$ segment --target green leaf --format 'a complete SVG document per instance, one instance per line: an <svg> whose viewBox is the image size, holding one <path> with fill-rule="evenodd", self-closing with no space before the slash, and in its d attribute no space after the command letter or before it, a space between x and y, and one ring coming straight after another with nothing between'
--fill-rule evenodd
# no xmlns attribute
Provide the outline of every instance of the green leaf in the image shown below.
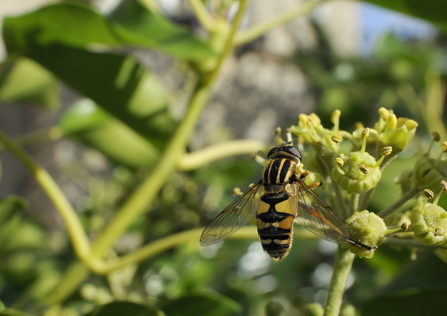
<svg viewBox="0 0 447 316"><path fill-rule="evenodd" d="M32 44L36 44L44 46L54 44L62 44L75 47L84 48L92 44L121 45L120 41L110 29L109 23L102 15L86 6L72 3L59 3L46 6L41 8L36 11L21 16L5 18L3 29L4 39L8 52L20 51L26 54L27 47Z"/></svg>
<svg viewBox="0 0 447 316"><path fill-rule="evenodd" d="M163 16L155 14L142 5L140 1L134 0L123 0L109 16L110 20L116 22L114 29L124 40L127 43L146 47L159 49L174 56L191 60L199 61L207 58L211 58L216 56L215 52L206 44L199 39L191 35L184 29L174 24Z"/></svg>
<svg viewBox="0 0 447 316"><path fill-rule="evenodd" d="M88 316L126 316L130 315L135 316L163 316L163 313L155 310L147 306L140 304L129 302L121 301L123 302L114 302L103 305L98 307L93 311L85 315Z"/></svg>
<svg viewBox="0 0 447 316"><path fill-rule="evenodd" d="M203 316L225 316L236 315L241 312L242 308L238 303L227 297L214 293L205 293L207 294L186 295L170 302L164 306L163 310L167 316L194 316L198 315Z"/></svg>
<svg viewBox="0 0 447 316"><path fill-rule="evenodd" d="M134 45L161 50L176 57L192 60L201 60L214 57L215 53L207 44L182 27L178 26L162 16L154 14L136 0L129 0L121 3L113 12L109 20L98 12L87 6L73 3L60 3L49 5L31 13L22 16L5 18L3 30L5 44L9 53L20 52L25 55L30 45L46 46L56 44L80 48L91 48L97 46L116 47L124 45Z"/></svg>
<svg viewBox="0 0 447 316"><path fill-rule="evenodd" d="M165 89L159 82L155 75L146 71L133 57L107 53L96 53L69 47L55 45L44 47L35 47L28 52L29 57L41 64L73 88L92 100L108 112L161 149L173 131L175 124L167 109L167 101L168 95Z"/></svg>
<svg viewBox="0 0 447 316"><path fill-rule="evenodd" d="M0 102L11 102L25 100L35 101L44 105L49 108L53 108L58 105L56 82L55 78L45 69L38 64L27 58L20 58L12 62L8 62L2 65L0 72Z"/></svg>
<svg viewBox="0 0 447 316"><path fill-rule="evenodd" d="M392 1L384 0L367 0L367 2L377 5L400 12L405 14L424 19L431 22L444 31L447 31L447 18L445 14L447 10L447 0L428 0L424 1L412 0L396 0Z"/></svg>
<svg viewBox="0 0 447 316"><path fill-rule="evenodd" d="M131 129L95 105L91 100L86 99L77 102L63 115L59 123L59 126L65 135L74 136L81 141L98 150L117 164L121 164L134 169L144 167L150 167L158 157L159 151L157 148Z"/></svg>

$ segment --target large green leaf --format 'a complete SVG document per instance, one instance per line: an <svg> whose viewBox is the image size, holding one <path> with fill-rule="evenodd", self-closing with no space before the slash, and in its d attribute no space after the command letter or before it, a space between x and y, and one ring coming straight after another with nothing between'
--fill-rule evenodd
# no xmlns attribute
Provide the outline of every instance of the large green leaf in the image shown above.
<svg viewBox="0 0 447 316"><path fill-rule="evenodd" d="M203 316L225 316L236 315L241 312L242 308L238 303L227 297L214 293L208 293L206 294L200 294L184 296L170 302L163 307L163 310L167 316L194 316L198 315Z"/></svg>
<svg viewBox="0 0 447 316"><path fill-rule="evenodd" d="M45 47L36 46L29 50L28 56L48 69L76 90L88 97L108 112L159 147L162 147L174 129L174 122L167 110L167 92L157 79L154 74L150 73L136 61L133 57L108 53L97 53L75 48L57 45L53 45Z"/></svg>
<svg viewBox="0 0 447 316"><path fill-rule="evenodd" d="M424 1L414 0L395 0L391 1L385 0L365 0L367 2L400 12L406 14L414 16L419 18L424 19L434 24L444 31L447 31L447 17L445 13L447 10L447 0L428 0Z"/></svg>
<svg viewBox="0 0 447 316"><path fill-rule="evenodd" d="M0 200L0 225L2 225L8 222L13 218L20 215L20 211L21 213L28 205L27 201L24 199L20 197L16 196L9 196Z"/></svg>
<svg viewBox="0 0 447 316"><path fill-rule="evenodd" d="M214 57L215 53L202 41L190 35L186 30L179 27L160 15L155 14L142 5L138 0L123 0L120 4L109 16L110 20L116 22L114 29L127 43L152 48L157 48L175 56L182 57L191 60L202 60L206 58Z"/></svg>
<svg viewBox="0 0 447 316"><path fill-rule="evenodd" d="M65 135L74 136L83 142L100 151L111 160L117 163L132 168L150 167L158 156L159 152L154 146L145 139L125 125L98 107L90 100L81 100L74 104L70 108L61 118L59 125Z"/></svg>
<svg viewBox="0 0 447 316"><path fill-rule="evenodd" d="M128 315L137 316L163 316L163 313L155 310L145 305L135 303L122 301L123 302L114 302L103 305L98 307L93 311L85 315L88 316L130 316Z"/></svg>
<svg viewBox="0 0 447 316"><path fill-rule="evenodd" d="M30 43L42 46L57 44L80 48L90 48L98 45L112 47L124 45L136 45L161 50L176 57L194 60L200 60L213 57L214 53L208 45L185 29L171 22L162 16L154 14L136 0L125 1L114 10L110 21L105 17L90 7L73 3L60 3L49 5L31 13L22 16L5 18L3 30L5 43L9 52L21 52L25 54Z"/></svg>

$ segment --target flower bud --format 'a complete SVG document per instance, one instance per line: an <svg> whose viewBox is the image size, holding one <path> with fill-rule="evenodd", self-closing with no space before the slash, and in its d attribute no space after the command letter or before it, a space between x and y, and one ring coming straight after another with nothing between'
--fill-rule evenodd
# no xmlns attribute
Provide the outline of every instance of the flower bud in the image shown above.
<svg viewBox="0 0 447 316"><path fill-rule="evenodd" d="M410 213L411 227L416 237L422 244L429 245L440 245L444 243L447 237L444 228L447 227L447 212L439 206L428 202L424 202L416 205Z"/></svg>
<svg viewBox="0 0 447 316"><path fill-rule="evenodd" d="M381 171L374 158L366 152L352 152L343 157L343 163L341 166L338 160L337 165L332 171L332 176L334 180L342 189L346 190L348 194L357 193L364 191L368 191L372 188L375 187L381 178Z"/></svg>
<svg viewBox="0 0 447 316"><path fill-rule="evenodd" d="M383 219L374 213L366 211L356 212L345 221L349 226L349 234L350 238L363 244L376 249L383 241L387 228ZM362 258L372 258L374 254L374 251L370 251L361 247L355 246L351 246L350 251Z"/></svg>

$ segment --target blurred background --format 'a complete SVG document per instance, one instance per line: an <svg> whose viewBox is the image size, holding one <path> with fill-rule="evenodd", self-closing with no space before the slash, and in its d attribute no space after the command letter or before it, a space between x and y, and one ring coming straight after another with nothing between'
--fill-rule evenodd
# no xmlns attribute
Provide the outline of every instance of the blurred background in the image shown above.
<svg viewBox="0 0 447 316"><path fill-rule="evenodd" d="M414 146L404 153L400 164L384 176L384 186L376 191L371 211L381 210L399 197L401 190L392 180L412 167L416 159L414 154L427 149L431 131L435 129L446 139L444 109L446 60L446 40L441 28L447 19L436 13L444 4L430 6L419 12L422 19L366 2L333 1L319 5L312 13L278 27L252 42L238 47L225 63L209 101L189 142L188 150L195 151L233 139L255 139L272 146L274 128L296 125L299 114L317 113L326 127L331 126L330 117L335 109L341 110L341 128L353 132L356 121L372 127L379 117L377 112L380 107L391 109L398 115L415 119L419 124ZM126 120L115 119L98 128L85 122L83 113L97 111L86 90L76 89L57 73L45 71L30 58L12 66L5 46L1 48L0 129L23 145L31 156L52 175L77 212L89 237L94 238L101 232L120 204L150 171L157 156L183 116L193 87L188 63L160 50L126 46L115 48L114 52L135 58L143 68L149 70L162 118L149 132L154 150L143 150ZM168 315L184 315L204 302L198 298L205 292L211 303L217 301L223 308L208 315L300 315L306 303L317 302L324 305L330 280L336 245L314 239L297 239L288 259L276 265L263 251L258 240L233 240L205 248L199 248L197 243L185 243L137 265L132 265L106 276L90 275L77 291L67 298L55 315L84 315L100 304L116 301L141 302L163 310ZM1 167L0 198L15 195L26 199L26 208L1 219L4 227L0 232L0 299L5 306L31 313L40 313L46 305L41 302L60 280L75 257L62 221L53 205L22 164L5 150L0 151ZM138 219L114 247L114 254L119 256L171 234L204 226L233 199L231 192L234 187L245 188L259 178L262 168L246 155L222 159L192 171L174 173L158 194L148 213ZM445 279L440 274L446 265L428 251L415 256L414 251L383 246L371 260L357 260L349 279L345 300L351 304L344 307L345 315L362 315L390 315L415 301L414 297L398 296L404 291L423 288L423 306L443 296L447 290ZM293 9L301 2L293 0L253 0L241 27L246 28ZM186 0L158 0L160 10L170 21L201 37L204 33ZM0 17L21 16L58 1L2 0L0 4ZM120 1L76 1L94 7L103 15L110 14ZM216 12L225 8L229 17L233 8L222 1L206 1L209 9ZM410 308L406 315L420 315L418 311ZM132 149L120 147L127 142L135 145Z"/></svg>

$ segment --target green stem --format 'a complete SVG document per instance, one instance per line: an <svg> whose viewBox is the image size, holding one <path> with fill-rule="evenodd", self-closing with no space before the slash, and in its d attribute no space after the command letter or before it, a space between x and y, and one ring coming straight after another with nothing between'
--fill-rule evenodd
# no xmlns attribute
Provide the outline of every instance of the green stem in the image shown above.
<svg viewBox="0 0 447 316"><path fill-rule="evenodd" d="M100 259L106 254L116 241L127 229L135 220L139 216L144 213L157 195L160 189L174 171L179 159L183 153L190 136L195 127L201 113L209 98L212 86L219 73L220 68L226 58L232 50L233 46L233 37L239 27L248 4L248 0L242 0L240 7L227 38L221 54L214 70L210 72L208 76L201 78L198 82L196 88L189 104L188 110L184 118L153 171L124 203L99 237L92 243L91 250L92 258L89 258L89 265L100 267L104 265ZM58 295L56 292L53 297L58 298L53 303L62 301L80 285L86 279L72 275L74 270L69 270L63 281L57 288L64 288L64 295Z"/></svg>
<svg viewBox="0 0 447 316"><path fill-rule="evenodd" d="M211 32L215 30L215 22L214 20L207 10L205 6L203 1L199 0L188 0L189 4L194 12L197 19L202 26L206 31Z"/></svg>
<svg viewBox="0 0 447 316"><path fill-rule="evenodd" d="M0 142L25 165L50 199L61 217L66 227L76 255L82 260L88 259L90 252L89 242L86 234L74 210L63 193L48 173L40 166L27 154L12 141L2 132L0 130Z"/></svg>
<svg viewBox="0 0 447 316"><path fill-rule="evenodd" d="M237 155L252 154L256 152L260 149L265 148L265 144L259 141L253 140L235 140L207 147L207 148L194 152L186 154L186 153L181 156L178 161L177 168L184 171L193 170L217 160Z"/></svg>
<svg viewBox="0 0 447 316"><path fill-rule="evenodd" d="M379 216L383 218L389 214L395 211L401 206L411 199L415 198L420 192L420 190L416 187L406 192L401 198L391 205L377 214Z"/></svg>
<svg viewBox="0 0 447 316"><path fill-rule="evenodd" d="M235 46L238 46L249 42L263 35L267 32L273 29L278 26L282 25L300 16L307 14L313 10L316 6L328 0L322 0L318 1L312 2L307 2L301 5L293 10L288 11L269 20L265 22L251 27L244 31L241 31L235 38L234 42Z"/></svg>
<svg viewBox="0 0 447 316"><path fill-rule="evenodd" d="M337 255L335 260L334 269L330 285L329 290L328 296L325 308L324 316L339 316L340 311L348 277L352 266L355 255L348 250L350 249L343 249L340 247L338 247Z"/></svg>
<svg viewBox="0 0 447 316"><path fill-rule="evenodd" d="M351 215L355 213L358 209L359 201L360 194L353 193L355 194L351 194L350 199L350 211L349 209L350 214L348 215Z"/></svg>
<svg viewBox="0 0 447 316"><path fill-rule="evenodd" d="M435 249L436 247L437 246L425 245L421 244L418 240L405 238L393 237L386 237L383 241L384 244L394 245L399 246L417 248L431 248Z"/></svg>

